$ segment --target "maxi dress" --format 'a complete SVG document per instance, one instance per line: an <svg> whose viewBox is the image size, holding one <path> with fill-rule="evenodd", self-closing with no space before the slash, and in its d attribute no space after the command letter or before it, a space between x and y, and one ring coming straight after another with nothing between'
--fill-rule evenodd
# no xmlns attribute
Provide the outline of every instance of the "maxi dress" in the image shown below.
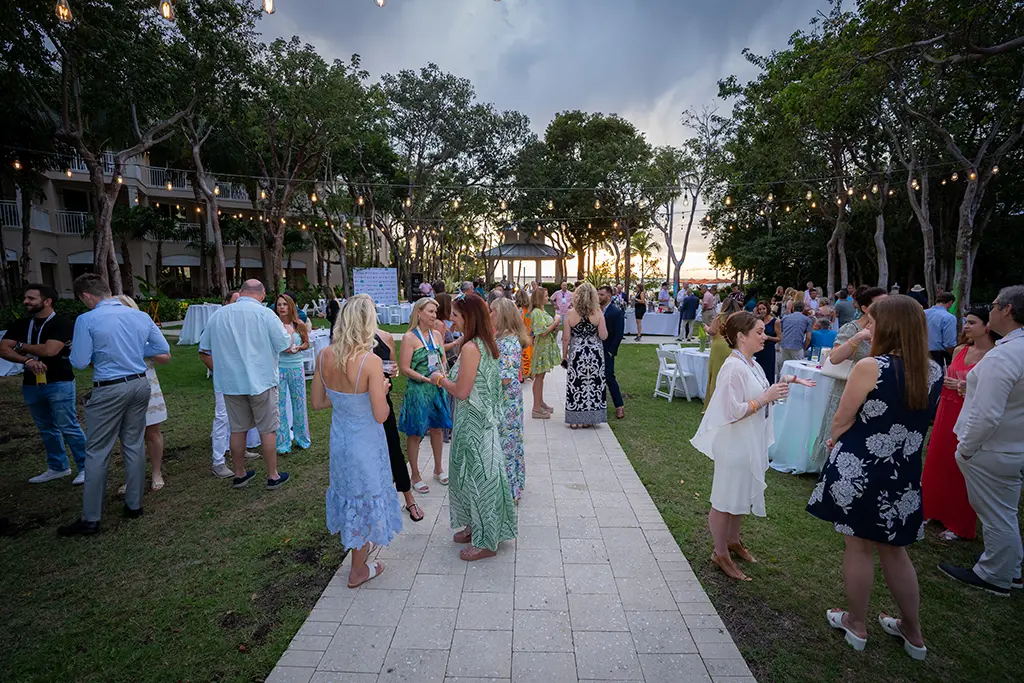
<svg viewBox="0 0 1024 683"><path fill-rule="evenodd" d="M474 339L481 357L470 395L466 400L457 400L449 460L449 483L450 525L454 529L470 526L473 547L496 551L502 541L514 539L517 535L517 520L498 425L501 419L502 394L499 364L479 339ZM450 381L457 382L462 357L451 370Z"/></svg>
<svg viewBox="0 0 1024 683"><path fill-rule="evenodd" d="M522 355L522 346L519 338L513 334L498 338L500 377L502 384L501 418L499 422L499 433L505 458L506 468L513 500L519 500L525 487L525 472L523 425L524 417L522 384L519 380Z"/></svg>
<svg viewBox="0 0 1024 683"><path fill-rule="evenodd" d="M359 549L368 542L386 547L402 528L402 516L392 478L387 440L383 426L374 419L369 393L345 393L326 388L326 392L332 405L331 427L329 447L329 486L326 493L326 522L331 535L340 534L342 546L348 549ZM355 385L358 384L367 353L361 362Z"/></svg>
<svg viewBox="0 0 1024 683"><path fill-rule="evenodd" d="M831 428L833 419L838 409L847 381L842 379L835 379L829 395L828 403L819 428L818 435L812 447L809 471L814 472L820 472L829 454L826 444L831 435ZM862 329L852 321L841 327L838 333L833 348L848 342ZM860 341L850 359L854 365L870 355L871 341Z"/></svg>
<svg viewBox="0 0 1024 683"><path fill-rule="evenodd" d="M565 409L565 420L567 424L593 425L607 422L605 359L602 342L598 336L598 327L585 318L573 327L567 350L566 361L567 371Z"/></svg>

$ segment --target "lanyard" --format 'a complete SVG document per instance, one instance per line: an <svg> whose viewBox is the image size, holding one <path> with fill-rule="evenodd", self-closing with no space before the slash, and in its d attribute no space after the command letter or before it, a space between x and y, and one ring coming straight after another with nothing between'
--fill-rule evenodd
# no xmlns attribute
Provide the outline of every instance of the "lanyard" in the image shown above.
<svg viewBox="0 0 1024 683"><path fill-rule="evenodd" d="M55 311L51 313L40 325L37 337L35 342L32 341L36 318L31 318L28 327L28 343L38 345L40 342L42 333L45 326L55 315Z"/></svg>
<svg viewBox="0 0 1024 683"><path fill-rule="evenodd" d="M432 332L428 332L429 342L424 340L418 328L413 331L424 345L424 347L429 351L437 352L436 346L433 341Z"/></svg>

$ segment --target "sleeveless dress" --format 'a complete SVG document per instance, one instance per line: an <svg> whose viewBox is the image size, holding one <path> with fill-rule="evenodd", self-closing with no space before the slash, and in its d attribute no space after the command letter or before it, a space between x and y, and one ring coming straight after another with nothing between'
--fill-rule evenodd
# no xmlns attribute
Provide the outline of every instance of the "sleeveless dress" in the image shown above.
<svg viewBox="0 0 1024 683"><path fill-rule="evenodd" d="M577 424L592 425L607 422L606 386L604 354L602 343L598 336L598 328L585 318L572 327L572 332L567 350L567 370L565 412L565 420L567 424Z"/></svg>
<svg viewBox="0 0 1024 683"><path fill-rule="evenodd" d="M972 539L976 537L977 516L969 501L964 477L955 459L958 440L953 430L964 403L964 398L955 390L942 386L940 401L928 445L922 477L923 512L925 519L935 519L961 538ZM965 345L949 367L949 371L965 378L968 371L977 364L967 366L965 359L969 347Z"/></svg>
<svg viewBox="0 0 1024 683"><path fill-rule="evenodd" d="M719 332L713 336L710 349L709 366L709 372L704 403L704 410L701 412L706 412L708 406L709 406L715 390L718 374L722 366L731 353L731 350L726 341L723 333L724 327L724 319L719 324Z"/></svg>
<svg viewBox="0 0 1024 683"><path fill-rule="evenodd" d="M551 370L562 362L557 340L557 330L545 336L539 336L541 332L550 327L554 319L544 309L536 308L530 313L530 329L534 339L534 348L530 371L531 375L535 377Z"/></svg>
<svg viewBox="0 0 1024 683"><path fill-rule="evenodd" d="M449 320L445 321L445 330L443 340L444 346L457 340L453 331L453 322ZM446 351L445 354L448 368L452 367L456 361L459 353L453 348ZM452 431L450 427L442 430L443 443L450 443ZM454 417L454 398L450 395L446 393L450 416Z"/></svg>
<svg viewBox="0 0 1024 683"><path fill-rule="evenodd" d="M458 400L449 459L450 526L455 529L470 526L472 530L472 545L496 551L500 542L517 537L517 520L498 426L501 419L502 394L498 359L493 359L481 340L475 338L481 357L470 395L466 400ZM451 371L450 380L457 381L461 358Z"/></svg>
<svg viewBox="0 0 1024 683"><path fill-rule="evenodd" d="M340 534L342 546L348 549L359 549L369 541L384 547L402 530L402 516L392 480L387 441L383 426L374 419L369 392L357 394L344 393L325 388L332 407L331 428L329 445L330 483L326 493L326 522L331 535ZM366 357L361 362L356 381L357 386Z"/></svg>
<svg viewBox="0 0 1024 683"><path fill-rule="evenodd" d="M403 493L410 491L411 487L410 475L403 450L389 389L387 396L387 402L389 409L389 414L383 425L388 447L393 480L398 491ZM375 334L375 344L372 352L383 361L391 361L391 351L378 334Z"/></svg>
<svg viewBox="0 0 1024 683"><path fill-rule="evenodd" d="M846 380L835 379L833 384L819 430L818 435L812 447L809 472L820 472L829 454L826 443L830 437L833 418L838 409L846 384ZM851 339L862 329L852 322L841 327L834 343L840 345L846 343ZM870 355L870 341L861 341L855 349L851 358L853 365Z"/></svg>
<svg viewBox="0 0 1024 683"><path fill-rule="evenodd" d="M502 383L502 398L499 425L499 434L505 458L507 473L512 496L515 501L519 500L525 486L525 472L523 426L524 416L522 386L519 379L522 355L522 347L519 337L512 335L508 335L497 340L499 351L499 366ZM503 380L510 380L506 385Z"/></svg>
<svg viewBox="0 0 1024 683"><path fill-rule="evenodd" d="M766 340L764 346L763 350L754 355L755 360L762 368L770 384L775 384L776 368L776 342ZM765 327L766 336L776 336L776 329L778 325L778 318L773 318Z"/></svg>
<svg viewBox="0 0 1024 683"><path fill-rule="evenodd" d="M532 356L533 352L533 346L531 345L523 349L522 354L522 375L524 378L530 376ZM524 324L527 330L531 329L530 311L524 307L521 311L521 316Z"/></svg>
<svg viewBox="0 0 1024 683"><path fill-rule="evenodd" d="M425 436L430 429L444 429L452 427L451 416L446 393L438 387L428 382L417 382L409 377L403 398L398 425L399 429L408 436ZM434 349L439 356L443 353L443 348L423 340L418 329L413 332L425 344L414 351L410 365L412 370L427 377L431 375L427 355Z"/></svg>
<svg viewBox="0 0 1024 683"><path fill-rule="evenodd" d="M146 427L161 423L167 420L166 403L158 379L153 361L150 359L146 359L146 377L151 389L150 398L147 409L146 418Z"/></svg>
<svg viewBox="0 0 1024 683"><path fill-rule="evenodd" d="M921 503L921 453L930 418L930 410L909 410L903 403L904 368L899 356L883 355L875 358L878 370L878 384L868 395L849 430L843 434L832 450L807 505L808 513L833 524L837 532L875 542L904 547L924 537L924 522ZM941 378L941 369L932 362L930 366L929 383Z"/></svg>

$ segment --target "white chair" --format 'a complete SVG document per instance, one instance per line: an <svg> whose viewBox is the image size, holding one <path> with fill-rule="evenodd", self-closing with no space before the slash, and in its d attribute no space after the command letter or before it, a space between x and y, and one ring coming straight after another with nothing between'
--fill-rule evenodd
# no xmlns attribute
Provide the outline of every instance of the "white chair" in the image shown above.
<svg viewBox="0 0 1024 683"><path fill-rule="evenodd" d="M677 387L681 386L688 402L692 400L686 380L694 375L682 369L674 352L659 348L656 352L659 360L659 370L653 397L666 397L671 403L675 395ZM661 389L663 380L667 386L667 391Z"/></svg>
<svg viewBox="0 0 1024 683"><path fill-rule="evenodd" d="M674 353L680 351L682 348L679 342L667 342L659 344L660 349Z"/></svg>
<svg viewBox="0 0 1024 683"><path fill-rule="evenodd" d="M391 306L387 309L389 314L388 323L391 325L402 325L402 311L401 306Z"/></svg>
<svg viewBox="0 0 1024 683"><path fill-rule="evenodd" d="M301 310L308 316L306 317L311 317L309 309L310 309L310 304L308 303L303 306Z"/></svg>

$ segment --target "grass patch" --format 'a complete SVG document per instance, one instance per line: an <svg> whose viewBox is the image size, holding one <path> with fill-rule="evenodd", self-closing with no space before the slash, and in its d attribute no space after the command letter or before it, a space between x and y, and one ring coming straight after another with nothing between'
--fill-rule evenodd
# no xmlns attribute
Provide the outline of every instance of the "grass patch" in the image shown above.
<svg viewBox="0 0 1024 683"><path fill-rule="evenodd" d="M688 444L700 421L701 402L677 399L672 403L651 397L658 367L653 346L622 346L615 365L622 390L627 394L627 420L610 420L612 428L754 672L758 682L851 682L1001 681L1020 680L1010 639L1019 630L1020 594L1003 600L957 585L935 569L940 561L970 566L982 547L981 541L946 543L936 537L941 528L929 524L927 539L911 546L910 553L918 572L921 589L921 617L929 654L926 663L914 662L902 651L902 643L884 634L876 623L869 625L869 644L865 653L856 653L825 623L824 610L845 605L841 570L843 541L830 525L809 515L804 509L817 477L788 475L769 470L767 477L767 518L748 517L744 525L745 540L762 564L743 568L755 581L742 584L728 580L710 563L711 541L706 522L714 464ZM897 611L877 568L870 614Z"/></svg>
<svg viewBox="0 0 1024 683"><path fill-rule="evenodd" d="M214 403L213 390L193 347L172 345L173 363L158 369L170 416L163 426L166 444L164 468L167 487L144 495L144 518L129 521L120 517L123 500L114 494L124 478L119 454L112 457L101 535L66 539L56 536L56 526L74 520L81 512L82 488L71 486L70 478L41 485L27 485L27 479L46 468L38 432L22 402L18 378L0 378L0 409L5 417L0 449L5 475L0 482L0 573L4 578L4 599L0 609L0 670L4 681L94 681L103 683L153 681L262 681L275 664L342 561L340 541L326 532L324 495L328 482L329 411L310 413L313 448L282 457L280 467L295 476L281 491L267 491L260 485L234 492L226 481L212 477L210 432ZM88 373L78 373L79 400L91 381ZM392 393L399 403L405 380L399 379ZM265 465L255 461L259 478L265 474Z"/></svg>

